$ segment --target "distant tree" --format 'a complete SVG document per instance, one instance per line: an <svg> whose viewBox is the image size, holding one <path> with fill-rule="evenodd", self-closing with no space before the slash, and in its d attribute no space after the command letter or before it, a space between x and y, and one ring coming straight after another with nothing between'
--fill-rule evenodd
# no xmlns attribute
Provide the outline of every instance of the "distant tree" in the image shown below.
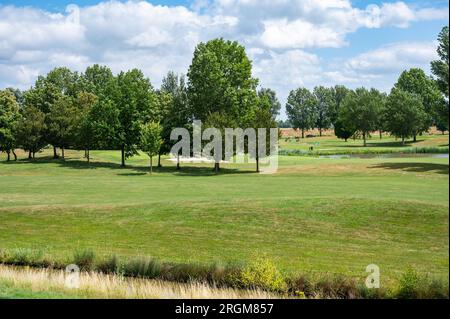
<svg viewBox="0 0 450 319"><path fill-rule="evenodd" d="M49 137L49 142L53 145L61 148L61 157L65 159L65 149L69 147L74 142L76 134L76 129L78 113L71 97L66 96L62 96L50 106L50 112L46 115Z"/></svg>
<svg viewBox="0 0 450 319"><path fill-rule="evenodd" d="M75 122L76 120L75 137L75 141L77 146L85 151L85 157L89 163L90 159L90 150L94 147L96 143L95 126L95 122L92 116L91 112L94 106L98 99L97 96L92 93L82 91L78 93L76 98L74 104L76 111L75 115L76 117Z"/></svg>
<svg viewBox="0 0 450 319"><path fill-rule="evenodd" d="M141 124L151 122L155 117L155 111L156 98L151 83L143 74L140 70L134 69L127 72L121 72L117 77L116 92L112 98L119 112L119 123L117 139L121 153L121 164L124 168L126 158L130 157L137 154L137 147L140 137L140 128Z"/></svg>
<svg viewBox="0 0 450 319"><path fill-rule="evenodd" d="M265 96L268 100L270 105L270 112L272 115L274 119L280 114L281 106L281 104L278 99L275 91L269 88L261 88L258 92L258 97L261 98Z"/></svg>
<svg viewBox="0 0 450 319"><path fill-rule="evenodd" d="M198 44L194 52L194 56L188 72L188 95L191 112L193 118L204 121L213 113L221 113L225 112L236 123L241 122L252 107L255 105L257 96L256 90L257 80L252 77L252 65L245 52L245 48L238 43L221 39L215 39L204 43Z"/></svg>
<svg viewBox="0 0 450 319"><path fill-rule="evenodd" d="M288 97L286 106L286 110L288 117L289 121L294 129L301 129L302 138L304 138L304 134L305 130L311 129L315 125L317 121L316 104L316 100L314 95L310 91L305 88L298 88L298 89L291 91Z"/></svg>
<svg viewBox="0 0 450 319"><path fill-rule="evenodd" d="M16 126L20 116L19 111L19 105L16 100L15 95L10 90L6 89L7 90L0 90L0 152L2 151L7 154L7 161L10 161L10 154L13 153L15 161L17 159L15 149L17 145L15 135Z"/></svg>
<svg viewBox="0 0 450 319"><path fill-rule="evenodd" d="M151 123L141 124L140 146L142 151L146 153L149 157L150 161L150 173L152 173L152 169L153 165L152 161L153 157L159 154L159 150L163 141L161 137L162 128L158 122L149 122Z"/></svg>
<svg viewBox="0 0 450 319"><path fill-rule="evenodd" d="M397 88L394 88L388 97L385 109L385 121L386 129L393 135L402 139L402 144L404 144L406 138L416 135L418 131L420 131L427 120L427 114L422 104L422 99L416 94L401 90Z"/></svg>
<svg viewBox="0 0 450 319"><path fill-rule="evenodd" d="M394 87L417 95L421 98L424 109L428 115L428 119L423 122L423 127L416 133L419 134L428 130L433 123L433 119L435 111L443 102L443 98L435 82L432 78L427 76L423 70L416 68L409 69L411 70L403 71ZM414 141L416 141L416 136L414 136Z"/></svg>
<svg viewBox="0 0 450 319"><path fill-rule="evenodd" d="M16 140L19 146L29 153L28 159L35 158L35 153L42 149L47 144L45 140L46 125L45 124L45 114L36 107L31 105L25 105L21 112L21 116L17 124L15 135Z"/></svg>
<svg viewBox="0 0 450 319"><path fill-rule="evenodd" d="M431 61L431 67L432 73L436 76L436 80L439 88L444 95L448 100L449 94L449 27L445 26L441 31L438 36L438 40L439 44L437 51L439 56L439 60ZM448 113L447 115L447 122L448 120Z"/></svg>
<svg viewBox="0 0 450 319"><path fill-rule="evenodd" d="M314 88L313 95L315 96L315 100L316 126L319 130L319 135L322 136L322 131L329 128L331 124L331 112L334 108L333 91L331 88L328 88L321 86Z"/></svg>
<svg viewBox="0 0 450 319"><path fill-rule="evenodd" d="M189 106L187 96L187 90L185 82L185 77L182 75L178 75L173 72L169 72L163 79L159 96L159 108L158 106L159 113L158 118L163 128L162 134L163 142L161 147L160 154L168 154L176 141L172 141L170 138L170 134L173 128L181 127L186 127L189 120ZM177 169L181 168L178 160L177 165ZM160 166L160 155L158 158L158 166Z"/></svg>
<svg viewBox="0 0 450 319"><path fill-rule="evenodd" d="M277 127L282 128L291 128L292 126L292 125L289 119L284 119L286 120L278 120L277 123Z"/></svg>
<svg viewBox="0 0 450 319"><path fill-rule="evenodd" d="M342 103L338 120L342 122L342 126L348 130L361 133L363 138L364 146L367 146L366 140L368 135L378 127L380 112L382 101L379 94L373 90L370 91L364 88L359 88L354 91L349 92L344 99Z"/></svg>
<svg viewBox="0 0 450 319"><path fill-rule="evenodd" d="M342 85L336 85L335 87L331 89L333 96L333 103L330 104L330 108L329 112L330 120L333 126L335 125L337 120L338 120L339 111L343 100L347 94L350 90L344 86Z"/></svg>

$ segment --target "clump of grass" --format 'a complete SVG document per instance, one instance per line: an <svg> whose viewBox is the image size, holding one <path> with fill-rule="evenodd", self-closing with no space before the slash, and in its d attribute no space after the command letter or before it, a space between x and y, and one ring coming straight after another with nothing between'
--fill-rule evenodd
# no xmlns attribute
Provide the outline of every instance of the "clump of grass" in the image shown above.
<svg viewBox="0 0 450 319"><path fill-rule="evenodd" d="M395 296L401 299L449 299L449 287L443 283L443 281L432 278L426 275L420 275L418 272L411 268L408 268L406 272L402 276L399 282L399 286Z"/></svg>
<svg viewBox="0 0 450 319"><path fill-rule="evenodd" d="M85 249L87 250L81 250L74 253L73 263L78 266L81 270L88 271L94 270L95 255L94 251L90 249Z"/></svg>
<svg viewBox="0 0 450 319"><path fill-rule="evenodd" d="M95 266L96 270L102 273L119 273L120 268L119 259L116 255L112 255L103 260L99 261Z"/></svg>

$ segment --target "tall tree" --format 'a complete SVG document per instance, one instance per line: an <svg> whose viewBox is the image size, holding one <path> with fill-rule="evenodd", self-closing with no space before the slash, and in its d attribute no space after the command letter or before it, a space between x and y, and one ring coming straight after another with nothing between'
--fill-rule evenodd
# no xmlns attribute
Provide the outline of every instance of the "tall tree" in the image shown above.
<svg viewBox="0 0 450 319"><path fill-rule="evenodd" d="M423 123L423 127L416 133L418 134L428 130L433 123L433 116L435 111L443 101L443 99L435 81L431 77L427 76L423 70L416 68L411 69L402 73L394 87L417 95L421 98L423 106L428 115L428 120ZM414 136L414 141L416 141L416 136Z"/></svg>
<svg viewBox="0 0 450 319"><path fill-rule="evenodd" d="M114 77L111 70L106 66L101 66L95 63L94 65L87 67L85 71L81 76L80 83L81 81L81 88L83 91L91 93L95 95L100 99L106 98L113 92L111 92L114 88L113 84L114 80Z"/></svg>
<svg viewBox="0 0 450 319"><path fill-rule="evenodd" d="M427 113L426 113L422 103L422 99L416 94L401 90L397 88L394 88L388 97L384 113L385 123L386 129L393 135L402 139L402 144L404 144L406 138L416 135L419 130L423 127L423 123L427 121Z"/></svg>
<svg viewBox="0 0 450 319"><path fill-rule="evenodd" d="M50 112L46 115L48 126L48 141L53 145L61 148L62 156L63 160L65 157L65 149L69 147L74 142L78 117L78 113L71 97L66 96L62 96L50 106Z"/></svg>
<svg viewBox="0 0 450 319"><path fill-rule="evenodd" d="M310 91L305 88L299 88L291 91L288 98L286 106L286 111L290 122L293 128L301 130L302 138L304 138L304 131L313 128L317 121L316 104L316 100L314 96Z"/></svg>
<svg viewBox="0 0 450 319"><path fill-rule="evenodd" d="M85 157L89 163L90 159L90 150L94 147L96 143L95 126L95 122L92 115L92 111L93 107L98 100L97 96L92 93L82 91L78 93L76 99L74 100L74 104L76 111L74 114L76 117L75 122L76 120L75 137L75 142L77 147L83 149L85 152Z"/></svg>
<svg viewBox="0 0 450 319"><path fill-rule="evenodd" d="M268 99L270 107L269 110L272 115L274 119L280 114L281 106L281 104L278 99L275 91L269 88L261 88L258 92L258 97L261 98L265 97Z"/></svg>
<svg viewBox="0 0 450 319"><path fill-rule="evenodd" d="M20 116L19 111L19 105L16 100L15 96L10 90L6 89L7 90L0 90L0 152L2 151L7 154L7 161L10 161L10 155L12 152L16 161L17 157L15 152L16 142L15 135L14 133Z"/></svg>
<svg viewBox="0 0 450 319"><path fill-rule="evenodd" d="M366 140L371 131L376 130L379 122L379 119L382 102L380 95L374 90L370 91L364 88L359 88L354 91L349 92L344 99L342 103L338 120L341 121L344 127L349 130L353 130L356 132L360 132L363 138L364 146L368 146Z"/></svg>
<svg viewBox="0 0 450 319"><path fill-rule="evenodd" d="M163 78L159 98L159 108L158 106L159 113L158 118L163 128L162 135L163 143L160 150L160 154L168 154L176 141L171 141L170 136L172 129L180 127L186 127L189 120L189 106L187 96L187 90L185 82L185 77L171 71ZM177 169L181 168L178 160L177 165ZM160 166L160 155L158 158L158 166Z"/></svg>
<svg viewBox="0 0 450 319"><path fill-rule="evenodd" d="M322 136L322 131L329 128L331 124L331 118L330 116L334 106L333 93L332 89L321 86L315 87L313 92L316 101L315 106L316 112L315 110L316 116L316 126L319 130L319 135Z"/></svg>
<svg viewBox="0 0 450 319"><path fill-rule="evenodd" d="M41 149L47 144L45 140L46 125L45 124L45 114L36 107L31 105L25 105L21 112L21 116L17 124L15 135L16 140L19 146L29 153L28 159L35 158L35 153Z"/></svg>
<svg viewBox="0 0 450 319"><path fill-rule="evenodd" d="M347 94L350 90L344 86L342 85L337 85L332 89L333 99L333 103L331 103L329 112L330 120L333 126L335 125L337 120L338 120L339 111L343 100Z"/></svg>
<svg viewBox="0 0 450 319"><path fill-rule="evenodd" d="M116 90L113 97L113 100L119 112L119 118L120 125L118 129L118 134L117 139L121 153L121 164L124 168L126 158L130 157L137 154L140 136L140 124L150 122L155 116L155 94L149 79L146 78L140 70L134 69L127 72L122 72L118 74L117 79Z"/></svg>
<svg viewBox="0 0 450 319"><path fill-rule="evenodd" d="M237 123L241 121L256 102L256 92L257 80L252 77L252 65L245 52L245 48L237 42L226 41L221 39L216 39L197 45L192 62L189 68L188 75L189 80L188 85L189 101L193 118L204 121L212 113L219 112L225 112Z"/></svg>
<svg viewBox="0 0 450 319"><path fill-rule="evenodd" d="M153 161L152 162L153 157L159 154L159 150L163 141L161 137L162 128L158 122L149 122L151 123L141 124L141 128L140 141L141 150L149 156L150 162L150 173L152 173Z"/></svg>
<svg viewBox="0 0 450 319"><path fill-rule="evenodd" d="M432 73L436 76L436 80L439 87L441 91L448 100L449 94L449 27L445 26L441 31L438 36L438 40L439 44L437 50L438 55L440 60L431 61L431 67ZM448 113L447 115L447 121L448 119Z"/></svg>

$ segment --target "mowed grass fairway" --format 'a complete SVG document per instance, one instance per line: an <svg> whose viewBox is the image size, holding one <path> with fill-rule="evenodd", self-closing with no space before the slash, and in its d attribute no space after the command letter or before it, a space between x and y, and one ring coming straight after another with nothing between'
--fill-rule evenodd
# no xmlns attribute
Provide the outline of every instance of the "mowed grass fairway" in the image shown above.
<svg viewBox="0 0 450 319"><path fill-rule="evenodd" d="M40 249L57 258L70 258L77 249L93 249L98 255L151 256L168 261L209 263L213 262L246 261L261 253L269 257L285 272L306 273L337 273L364 278L366 265L374 263L380 266L383 283L396 279L409 267L448 280L449 262L449 239L448 224L449 192L448 158L409 157L405 158L339 159L293 156L280 157L279 173L272 175L255 174L253 165L224 164L219 175L213 174L211 164L182 164L182 171L176 171L173 163L163 159L163 167L148 175L148 158L142 154L127 161L128 168L120 168L120 151L91 151L92 163L88 165L82 157L82 152L68 151L66 161L50 159L48 149L33 162L23 160L6 163L2 154L0 166L0 248L23 248Z"/></svg>

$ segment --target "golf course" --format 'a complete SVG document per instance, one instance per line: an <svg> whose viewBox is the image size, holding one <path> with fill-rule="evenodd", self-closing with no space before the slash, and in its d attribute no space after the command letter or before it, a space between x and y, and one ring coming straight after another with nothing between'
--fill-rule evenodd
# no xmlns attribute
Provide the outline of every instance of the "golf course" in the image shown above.
<svg viewBox="0 0 450 319"><path fill-rule="evenodd" d="M449 168L448 154L405 154L398 156L376 155L369 157L280 156L278 173L269 175L254 173L254 164L222 164L220 173L215 175L209 163L183 164L177 171L174 163L163 156L162 166L149 173L148 159L145 155L130 157L125 168L120 168L120 151L91 151L91 162L87 163L83 152L67 150L65 160L53 160L51 149L45 149L32 160L27 160L25 153L18 151L18 162L0 161L0 249L39 251L58 260L70 260L75 251L92 250L99 256L119 255L124 257L149 256L169 262L209 264L214 263L244 263L262 255L271 260L284 274L337 274L351 277L364 282L366 265L375 264L380 268L382 285L388 286L408 269L448 281L449 258L448 251ZM417 143L410 143L409 147L425 145L448 150L448 134L419 137ZM378 142L385 148L396 148L394 139L373 137L369 142L374 148ZM311 140L317 146L341 143L335 137L327 136ZM283 144L285 148L297 143L299 148L311 139L306 139ZM359 141L347 142L354 147Z"/></svg>

